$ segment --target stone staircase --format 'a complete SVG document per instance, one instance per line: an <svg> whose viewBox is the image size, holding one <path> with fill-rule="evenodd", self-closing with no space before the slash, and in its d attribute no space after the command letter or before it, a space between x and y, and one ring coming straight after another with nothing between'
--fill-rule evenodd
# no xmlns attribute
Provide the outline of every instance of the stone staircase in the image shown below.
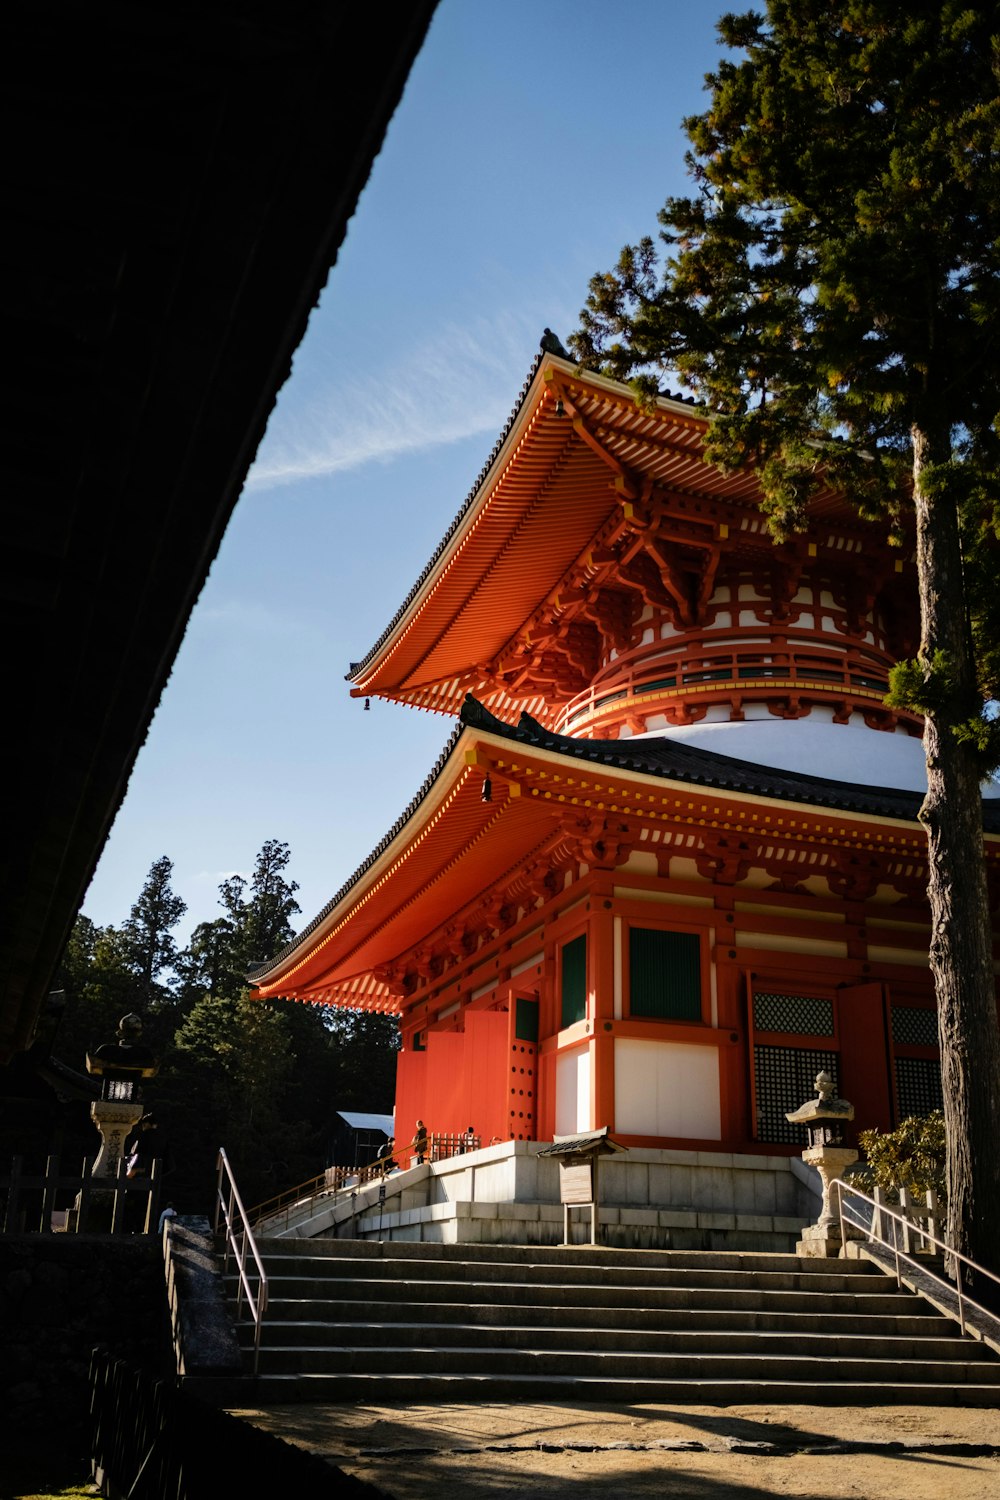
<svg viewBox="0 0 1000 1500"><path fill-rule="evenodd" d="M865 1261L814 1260L779 1254L272 1239L260 1242L269 1278L269 1301L253 1402L604 1400L716 1404L775 1402L818 1404L898 1403L993 1406L1000 1404L1000 1358ZM252 1348L252 1323L239 1330L246 1350Z"/></svg>

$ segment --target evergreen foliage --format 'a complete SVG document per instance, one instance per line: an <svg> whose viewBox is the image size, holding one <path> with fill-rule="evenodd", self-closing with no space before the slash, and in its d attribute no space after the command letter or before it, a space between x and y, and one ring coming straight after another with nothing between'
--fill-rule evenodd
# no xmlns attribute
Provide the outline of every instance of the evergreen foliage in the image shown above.
<svg viewBox="0 0 1000 1500"><path fill-rule="evenodd" d="M877 1186L896 1201L901 1187L922 1197L931 1189L943 1200L946 1194L946 1138L943 1112L935 1110L925 1117L907 1117L894 1131L882 1133L876 1128L859 1133L859 1143L866 1157L865 1166L852 1171L851 1180L860 1184L868 1191Z"/></svg>
<svg viewBox="0 0 1000 1500"><path fill-rule="evenodd" d="M158 983L160 975L173 967L178 953L172 931L187 910L186 903L172 891L170 882L174 866L169 858L163 856L153 863L141 892L122 929L127 959L137 978L137 992L145 1006L153 1006L166 995L165 987Z"/></svg>
<svg viewBox="0 0 1000 1500"><path fill-rule="evenodd" d="M297 885L287 878L289 846L271 839L262 846L249 879L231 875L219 887L224 916L196 927L186 948L177 949L173 933L186 908L170 887L172 864L165 856L155 861L125 924L99 928L84 915L77 919L63 958L59 981L68 998L54 1049L62 1060L82 1070L87 1052L114 1038L120 1016L133 1010L143 1015L144 1039L162 1059L159 1075L144 1088L144 1102L155 1114L168 1170L166 1191L181 1211L210 1212L218 1146L225 1146L248 1206L320 1173L326 1165L333 1110L352 1107L390 1114L393 1106L398 1028L393 1018L249 998L246 975L253 962L272 956L291 939Z"/></svg>
<svg viewBox="0 0 1000 1500"><path fill-rule="evenodd" d="M918 658L895 669L890 702L924 712L929 791L920 815L928 835L931 960L937 993L948 1138L949 1232L956 1247L1000 1270L1000 1158L993 1139L1000 1100L1000 1046L981 827L980 780L1000 762L1000 724L990 705L1000 694L1000 339L1000 7L938 0L768 0L766 11L724 15L718 31L729 52L707 81L711 103L687 122L694 195L669 199L660 216L662 250L648 237L624 249L615 270L594 277L572 348L582 364L632 383L642 401L654 397L663 373L677 377L703 401L709 415L708 458L726 468L755 463L771 528L779 540L802 528L809 497L825 485L841 490L897 544L916 548L922 629Z"/></svg>

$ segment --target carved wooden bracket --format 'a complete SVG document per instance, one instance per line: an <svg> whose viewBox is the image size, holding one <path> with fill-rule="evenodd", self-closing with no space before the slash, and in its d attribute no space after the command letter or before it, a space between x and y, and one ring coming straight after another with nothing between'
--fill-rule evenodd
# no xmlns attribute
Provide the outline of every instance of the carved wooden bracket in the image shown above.
<svg viewBox="0 0 1000 1500"><path fill-rule="evenodd" d="M739 838L733 835L705 834L694 856L699 875L703 878L724 885L733 885L743 880L753 865L759 862L759 845L754 841Z"/></svg>

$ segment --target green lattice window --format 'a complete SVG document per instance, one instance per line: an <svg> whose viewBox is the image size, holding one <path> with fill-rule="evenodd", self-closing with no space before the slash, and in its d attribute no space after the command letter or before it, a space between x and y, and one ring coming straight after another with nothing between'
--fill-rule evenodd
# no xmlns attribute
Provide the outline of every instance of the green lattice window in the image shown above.
<svg viewBox="0 0 1000 1500"><path fill-rule="evenodd" d="M938 1045L937 1012L931 1008L906 1007L893 1005L891 1013L893 1042L898 1045L913 1045L934 1047Z"/></svg>
<svg viewBox="0 0 1000 1500"><path fill-rule="evenodd" d="M702 1016L701 987L700 938L695 934L631 927L629 935L630 1016L638 1018L685 1020L700 1020Z"/></svg>
<svg viewBox="0 0 1000 1500"><path fill-rule="evenodd" d="M566 1028L586 1017L587 962L587 943L586 934L582 934L563 946L561 957L561 1028Z"/></svg>
<svg viewBox="0 0 1000 1500"><path fill-rule="evenodd" d="M766 1142L805 1146L807 1138L804 1125L787 1122L785 1114L796 1110L807 1101L815 1098L815 1076L822 1071L829 1072L837 1090L839 1055L831 1050L755 1045L754 1050L755 1086L757 1113L756 1138Z"/></svg>
<svg viewBox="0 0 1000 1500"><path fill-rule="evenodd" d="M941 1082L940 1064L937 1060L897 1057L895 1061L898 1112L900 1120L913 1116L923 1116L935 1109L943 1109L943 1094Z"/></svg>
<svg viewBox="0 0 1000 1500"><path fill-rule="evenodd" d="M822 998L758 990L753 997L754 1025L756 1031L821 1036L832 1036L834 1032L834 1015L832 1001Z"/></svg>

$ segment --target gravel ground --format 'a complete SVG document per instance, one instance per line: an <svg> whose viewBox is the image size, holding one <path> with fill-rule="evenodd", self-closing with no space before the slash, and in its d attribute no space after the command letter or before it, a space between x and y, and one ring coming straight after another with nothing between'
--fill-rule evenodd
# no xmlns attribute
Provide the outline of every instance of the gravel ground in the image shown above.
<svg viewBox="0 0 1000 1500"><path fill-rule="evenodd" d="M665 1496L672 1500L747 1500L761 1496L858 1497L862 1500L996 1500L1000 1493L1000 1410L909 1406L863 1408L788 1406L529 1405L484 1404L443 1406L315 1405L239 1411L235 1414L331 1460L400 1500L420 1500L443 1493L450 1500L487 1496L582 1499L621 1491L633 1496Z"/></svg>

